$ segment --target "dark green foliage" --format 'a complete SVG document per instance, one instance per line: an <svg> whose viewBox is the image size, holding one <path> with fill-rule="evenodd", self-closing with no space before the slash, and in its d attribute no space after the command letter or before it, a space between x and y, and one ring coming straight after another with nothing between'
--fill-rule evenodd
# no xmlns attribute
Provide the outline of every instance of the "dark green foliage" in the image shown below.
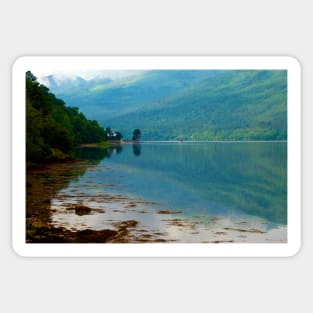
<svg viewBox="0 0 313 313"><path fill-rule="evenodd" d="M71 156L75 146L81 143L90 143L102 141L106 139L105 131L100 127L96 121L88 121L83 114L79 112L78 108L66 107L63 101L56 98L54 94L50 93L48 88L38 82L36 77L29 71L26 74L26 156L28 162L36 162L54 159L64 159Z"/></svg>
<svg viewBox="0 0 313 313"><path fill-rule="evenodd" d="M136 129L133 131L133 135L132 140L137 141L139 141L141 137L141 133L140 129Z"/></svg>

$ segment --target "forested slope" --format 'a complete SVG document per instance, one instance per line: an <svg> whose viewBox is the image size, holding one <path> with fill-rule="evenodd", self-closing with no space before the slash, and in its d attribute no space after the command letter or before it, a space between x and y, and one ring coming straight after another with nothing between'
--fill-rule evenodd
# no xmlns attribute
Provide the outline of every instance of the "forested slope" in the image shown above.
<svg viewBox="0 0 313 313"><path fill-rule="evenodd" d="M140 127L143 139L172 139L215 140L282 140L287 139L287 71L271 70L260 71L254 70L239 70L237 71L226 71L219 75L206 79L179 93L164 100L137 106L132 112L128 111L114 119L109 119L105 122L125 132L124 128Z"/></svg>
<svg viewBox="0 0 313 313"><path fill-rule="evenodd" d="M51 75L44 78L53 92L66 101L67 105L78 107L85 114L87 118L96 119L105 127L115 125L107 125L105 120L117 117L140 105L157 101L163 101L168 97L174 95L206 78L221 74L221 71L187 70L153 70L149 71L139 71L134 75L114 80L107 78L96 77L88 80L81 77L71 77L60 79L56 76Z"/></svg>
<svg viewBox="0 0 313 313"><path fill-rule="evenodd" d="M104 129L100 127L97 121L93 121L87 120L85 116L79 112L78 108L66 106L64 101L55 97L45 85L39 83L34 75L29 70L26 74L26 156L28 162L37 162L50 160L63 159L70 157L75 146L81 143L90 143L102 141L106 139L106 135Z"/></svg>
<svg viewBox="0 0 313 313"><path fill-rule="evenodd" d="M95 119L104 127L110 127L119 131L130 140L132 131L138 127L141 131L143 140L166 140L173 139L196 140L287 140L287 71L283 70L152 70L143 72L118 80L114 80L107 78L98 78L87 80L78 77L59 81L53 76L49 77L49 83L58 96L64 97L67 103L78 107L87 117Z"/></svg>

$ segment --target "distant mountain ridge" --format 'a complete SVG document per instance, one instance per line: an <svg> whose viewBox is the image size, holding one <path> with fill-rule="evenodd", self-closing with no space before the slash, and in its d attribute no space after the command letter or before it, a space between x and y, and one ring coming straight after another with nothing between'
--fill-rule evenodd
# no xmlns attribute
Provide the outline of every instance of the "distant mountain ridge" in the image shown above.
<svg viewBox="0 0 313 313"><path fill-rule="evenodd" d="M104 78L96 78L89 80L79 77L63 79L61 84L56 84L57 78L52 75L43 78L49 88L59 97L65 100L68 105L78 107L88 118L102 121L116 117L135 106L145 103L160 100L177 93L193 84L213 75L219 74L219 71L181 71L177 70L165 71L160 70L158 71L143 71L135 75L130 76L115 80Z"/></svg>
<svg viewBox="0 0 313 313"><path fill-rule="evenodd" d="M105 127L109 126L127 136L136 128L141 128L142 140L166 140L170 139L203 140L287 140L287 71L281 70L255 70L191 71L185 70L175 71L159 70L145 72L141 74L116 81L96 79L89 81L78 79L64 84L60 87L49 84L50 88L69 105L78 107L89 118L96 119Z"/></svg>

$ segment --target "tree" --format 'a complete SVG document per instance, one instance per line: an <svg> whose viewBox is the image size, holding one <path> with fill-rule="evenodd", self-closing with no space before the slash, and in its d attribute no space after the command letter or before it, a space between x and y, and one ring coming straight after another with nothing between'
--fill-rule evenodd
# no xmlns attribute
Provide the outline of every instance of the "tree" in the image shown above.
<svg viewBox="0 0 313 313"><path fill-rule="evenodd" d="M26 154L28 162L37 162L65 158L72 156L74 147L79 144L84 143L89 143L100 142L106 140L106 132L95 120L91 121L86 118L77 108L66 107L64 100L56 98L54 94L50 92L48 88L38 82L36 77L29 71L26 74Z"/></svg>
<svg viewBox="0 0 313 313"><path fill-rule="evenodd" d="M133 135L132 140L137 141L139 141L141 136L141 133L140 129L136 129L133 131Z"/></svg>

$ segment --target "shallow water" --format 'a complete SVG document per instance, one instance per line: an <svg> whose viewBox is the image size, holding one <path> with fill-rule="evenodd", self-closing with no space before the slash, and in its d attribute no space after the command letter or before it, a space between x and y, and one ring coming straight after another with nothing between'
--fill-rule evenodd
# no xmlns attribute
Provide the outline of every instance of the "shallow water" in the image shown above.
<svg viewBox="0 0 313 313"><path fill-rule="evenodd" d="M51 200L52 215L51 222L55 227L64 227L71 230L92 229L97 230L115 228L117 223L134 220L139 222L137 226L129 229L129 242L138 242L159 239L178 242L287 242L287 144L283 142L229 142L185 143L148 143L134 146L126 145L103 150L92 148L84 148L77 151L78 157L88 159L88 166L84 174L69 183L67 187L60 190ZM77 214L74 207L78 205L84 205L92 209L88 214Z"/></svg>

